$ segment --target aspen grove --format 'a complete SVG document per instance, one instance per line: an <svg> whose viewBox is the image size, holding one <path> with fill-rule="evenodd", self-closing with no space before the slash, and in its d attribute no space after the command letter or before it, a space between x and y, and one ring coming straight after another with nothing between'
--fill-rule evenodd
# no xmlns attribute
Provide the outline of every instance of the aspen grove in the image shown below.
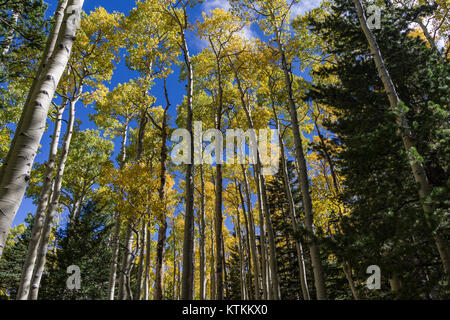
<svg viewBox="0 0 450 320"><path fill-rule="evenodd" d="M449 124L450 84L450 3L446 0L138 0L134 1L32 0L4 0L0 5L0 300L333 300L402 299L441 300L450 298L450 128ZM80 277L70 286L67 279L73 271Z"/></svg>

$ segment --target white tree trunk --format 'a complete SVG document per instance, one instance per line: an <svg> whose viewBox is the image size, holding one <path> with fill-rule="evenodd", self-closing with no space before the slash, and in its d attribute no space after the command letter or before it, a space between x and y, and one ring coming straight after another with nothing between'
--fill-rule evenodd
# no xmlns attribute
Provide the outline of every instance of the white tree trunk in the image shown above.
<svg viewBox="0 0 450 320"><path fill-rule="evenodd" d="M402 140L407 154L411 155L414 148L417 152L416 144L414 140L407 120L399 106L400 100L395 88L394 84L385 65L382 55L377 42L375 36L368 26L366 18L361 0L353 0L357 11L358 18L365 36L369 44L371 52L374 57L375 63L380 77L382 81L389 100L391 109L397 113L397 124L399 127ZM422 202L423 211L428 215L433 214L433 208L423 200L432 192L432 187L429 183L423 166L421 162L411 158L410 165L415 180L419 185L419 197ZM450 277L450 254L447 241L438 234L433 235L446 275Z"/></svg>
<svg viewBox="0 0 450 320"><path fill-rule="evenodd" d="M203 165L200 166L201 200L200 199L201 204L199 222L199 237L200 235L199 244L199 256L200 262L199 260L200 286L200 300L206 300L206 261L205 236L206 238L205 230L206 232L205 211L206 204L205 195L205 185L204 176Z"/></svg>
<svg viewBox="0 0 450 320"><path fill-rule="evenodd" d="M152 236L150 230L150 224L148 224L147 227L146 231L147 235L146 241L145 260L144 283L144 300L149 300L149 283L150 269L151 243L152 239L151 238Z"/></svg>
<svg viewBox="0 0 450 320"><path fill-rule="evenodd" d="M12 43L14 39L15 33L14 27L15 27L18 21L19 15L19 13L15 12L13 12L11 17L12 19L12 24L11 28L7 33L4 41L2 41L6 43L2 53L4 57L5 56L9 53Z"/></svg>
<svg viewBox="0 0 450 320"><path fill-rule="evenodd" d="M264 219L263 210L263 202L261 194L260 182L258 176L256 167L254 165L254 178L257 189L256 192L258 204L259 223L260 239L260 248L261 276L263 296L263 300L271 299L270 292L271 292L269 284L270 280L267 267L268 257L266 241L266 235Z"/></svg>
<svg viewBox="0 0 450 320"><path fill-rule="evenodd" d="M279 124L278 115L273 104L272 105L272 109L274 116L275 123L275 127L278 132L280 149L281 151L281 163L282 167L283 183L289 205L289 209L292 227L295 232L299 231L299 226L297 220L297 216L294 201L290 184L287 165L284 145L280 131ZM303 298L305 300L310 300L310 296L306 276L306 271L303 251L303 247L301 241L297 238L294 239L296 247L299 270L299 276Z"/></svg>
<svg viewBox="0 0 450 320"><path fill-rule="evenodd" d="M7 236L18 209L21 203L29 180L34 159L37 153L42 136L44 132L50 104L58 84L68 62L78 26L82 7L84 0L70 0L69 4L73 11L66 12L54 51L42 73L38 74L39 80L35 89L31 94L29 101L31 104L22 124L17 129L15 134L16 140L9 151L7 161L4 165L0 187L0 258L2 254ZM25 106L24 111L29 107Z"/></svg>
<svg viewBox="0 0 450 320"><path fill-rule="evenodd" d="M45 265L52 224L58 208L62 185L63 176L72 138L75 119L75 105L78 99L70 102L70 109L69 120L66 131L60 157L58 163L57 173L51 198L47 211L43 228L40 239L39 246L37 252L37 257L34 269L31 289L29 295L29 300L37 300L41 278Z"/></svg>
<svg viewBox="0 0 450 320"><path fill-rule="evenodd" d="M28 94L27 100L21 114L17 128L22 128L24 119L27 113L30 109L30 99L33 95L38 83L40 79L39 75L40 75L47 64L54 51L56 42L60 31L62 22L64 17L64 11L66 8L68 0L59 0L58 5L55 12L54 18L54 22L50 30L49 37L48 37L38 70L37 74L33 81ZM3 165L0 171L0 184L3 180L4 172L5 165ZM11 142L10 150L15 144L17 140L17 135L16 134ZM9 163L10 153L8 153L3 163L5 164Z"/></svg>
<svg viewBox="0 0 450 320"><path fill-rule="evenodd" d="M189 300L193 299L194 269L194 203L193 198L194 194L193 171L193 152L191 152L190 164L186 164L186 182L185 199L186 209L184 233L183 248L182 288L182 300ZM187 97L187 115L186 128L193 138L193 69L185 35L185 28L182 33L182 44L185 62L188 74ZM190 150L194 151L194 139L191 139Z"/></svg>
<svg viewBox="0 0 450 320"><path fill-rule="evenodd" d="M127 285L129 278L129 272L131 268L132 260L133 247L134 237L131 224L131 221L127 222L126 245L125 250L122 257L121 270L119 281L118 299L121 300L127 300L129 297L129 291Z"/></svg>
<svg viewBox="0 0 450 320"><path fill-rule="evenodd" d="M24 119L31 108L30 105L30 100L34 93L40 79L42 72L47 65L54 51L55 45L59 35L64 16L64 14L67 4L68 0L59 0L58 5L55 11L54 18L54 22L51 28L42 57L40 63L36 77L34 79L29 91L26 102L23 109L17 128L22 128ZM3 180L4 172L5 165L4 164L0 171L0 182L4 181ZM10 149L12 149L17 139L17 135L15 135L11 143ZM9 152L3 163L8 164L10 158L10 154Z"/></svg>
<svg viewBox="0 0 450 320"><path fill-rule="evenodd" d="M243 164L241 167L243 172L245 195L246 193L246 200L247 208L249 216L248 218L249 222L249 238L251 255L253 263L254 282L255 288L255 300L260 300L260 265L257 253L255 227L253 211L251 204L251 198L249 194L249 190L247 176ZM244 208L244 200L241 192L241 188L239 188L239 191L243 208Z"/></svg>
<svg viewBox="0 0 450 320"><path fill-rule="evenodd" d="M292 88L292 83L291 76L281 39L280 31L276 31L276 40L281 58L283 72L284 72L285 83L288 94L289 110L291 120L295 146L295 154L299 170L298 171L302 196L303 206L305 214L305 226L310 235L309 243L310 253L314 276L314 281L318 300L323 300L327 299L327 296L320 257L320 253L319 248L312 238L314 234L314 224L312 202L309 187L309 180L307 168L307 164L303 149L302 137L301 135L297 112L297 108L295 103Z"/></svg>
<svg viewBox="0 0 450 320"><path fill-rule="evenodd" d="M63 112L67 101L64 99L62 105L57 109L57 113L54 130L51 143L48 161L46 165L46 172L44 179L34 220L26 258L22 271L20 283L16 298L18 300L25 300L28 298L34 266L35 264L40 237L44 223L45 214L51 192L57 153L60 136Z"/></svg>
<svg viewBox="0 0 450 320"><path fill-rule="evenodd" d="M114 300L116 282L117 276L118 262L119 254L120 236L121 220L120 213L118 210L114 218L115 220L113 234L112 257L110 267L110 274L108 286L108 291L107 295L109 300ZM120 168L123 168L126 158L126 148L128 136L128 121L127 121L124 128L122 135L122 140L120 158Z"/></svg>

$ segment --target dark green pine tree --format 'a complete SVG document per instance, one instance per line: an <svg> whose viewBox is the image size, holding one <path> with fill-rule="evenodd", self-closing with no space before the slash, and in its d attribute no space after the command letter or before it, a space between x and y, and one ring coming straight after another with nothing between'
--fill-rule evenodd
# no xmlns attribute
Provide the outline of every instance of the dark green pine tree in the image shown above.
<svg viewBox="0 0 450 320"><path fill-rule="evenodd" d="M233 243L232 247L227 248L228 253L229 251L229 256L226 260L227 276L227 280L224 284L224 288L226 288L227 295L225 300L242 300L241 293L241 284L240 263L240 259L238 242L237 238Z"/></svg>
<svg viewBox="0 0 450 320"><path fill-rule="evenodd" d="M29 89L34 79L45 44L49 22L44 15L48 5L41 0L4 0L0 2L0 142L0 160L5 157L9 149L10 140L14 132L14 127L19 120L22 112L22 108L25 103Z"/></svg>
<svg viewBox="0 0 450 320"><path fill-rule="evenodd" d="M33 224L33 217L30 213L25 220L27 226L23 233L16 235L16 239L11 239L13 244L9 246L6 246L1 260L0 261L0 300L5 299L15 299L16 293L19 286L22 269L26 257L29 240L31 236L31 228ZM13 235L10 232L10 237Z"/></svg>
<svg viewBox="0 0 450 320"><path fill-rule="evenodd" d="M65 228L59 231L56 238L57 247L55 253L49 254L48 263L48 268L43 278L39 298L49 300L57 299L60 300L78 300L91 299L96 300L105 299L108 284L109 274L109 265L111 257L111 247L109 243L109 239L111 227L109 210L95 202L90 201L83 209L79 219L68 223ZM67 288L67 279L71 275L67 273L67 268L72 265L79 266L81 273L81 290L71 290Z"/></svg>
<svg viewBox="0 0 450 320"><path fill-rule="evenodd" d="M406 116L410 125L426 170L428 178L434 189L429 200L435 209L434 216L425 216L418 197L418 187L414 181L406 153L399 135L394 114L391 110L366 40L362 32L351 0L334 0L331 14L324 22L312 21L313 32L321 36L327 45L324 53L336 56L336 63L319 71L315 76L322 77L337 76L339 83L335 85L316 85L309 94L311 100L331 106L338 120L327 124L327 128L335 137L334 143L343 151L334 154L340 174L345 178L343 199L351 209L351 215L342 222L343 233L328 242L329 250L350 262L357 273L357 279L364 282L367 277L366 270L369 265L380 265L382 276L382 290L366 291L365 295L381 298L394 296L390 291L389 280L397 277L402 288L394 295L401 298L442 298L448 294L448 280L443 275L442 265L432 237L433 232L449 235L448 208L449 204L448 145L448 117L450 69L448 62L428 48L423 41L408 35L410 23L420 15L426 15L431 7L422 7L415 10L408 10L395 7L388 1L382 11L381 29L373 30L391 76L405 107Z"/></svg>
<svg viewBox="0 0 450 320"><path fill-rule="evenodd" d="M304 235L306 229L294 230L290 218L288 201L283 182L282 171L280 170L267 184L267 191L276 245L280 282L281 299L292 300L298 300L302 299L302 295L299 277L299 268L296 249L294 239L299 236L305 245L303 234ZM292 161L288 161L288 171L297 214L300 214L300 221L303 221L303 215L301 207L301 195L298 182L295 173L294 165ZM314 293L312 271L310 267L309 251L306 245L303 246L304 254L305 264L310 293L313 297Z"/></svg>
<svg viewBox="0 0 450 320"><path fill-rule="evenodd" d="M48 26L48 21L45 17L47 6L42 0L5 0L0 5L0 63L1 67L0 80L2 83L6 79L25 75L23 67L28 65L29 61L21 61L20 56L31 51L39 55L44 46L46 37L46 33Z"/></svg>

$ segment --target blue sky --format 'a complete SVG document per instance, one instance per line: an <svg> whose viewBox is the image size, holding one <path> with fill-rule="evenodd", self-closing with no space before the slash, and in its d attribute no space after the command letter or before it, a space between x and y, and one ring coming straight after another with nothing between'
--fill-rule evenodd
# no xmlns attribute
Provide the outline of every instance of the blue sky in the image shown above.
<svg viewBox="0 0 450 320"><path fill-rule="evenodd" d="M86 0L84 6L84 10L88 13L99 7L103 7L110 13L115 11L127 14L134 6L135 1L129 0ZM178 71L176 68L175 71L168 79L168 90L172 105L170 115L175 118L176 105L180 104L185 92L185 84L178 81ZM201 12L207 12L217 7L228 9L229 7L227 0L208 0L189 11L191 22L201 18ZM123 60L118 64L109 87L112 89L118 84L127 82L131 79L136 77L136 74L128 70ZM35 213L35 207L31 199L24 198L14 221L13 226L22 223L28 213ZM82 123L81 128L85 129L89 128L92 129L96 126L89 120L89 114L93 113L92 106L84 106L80 104L77 107L77 117ZM35 161L41 163L47 160L50 141L50 135L54 128L50 120L48 129L45 133L41 142L42 147ZM293 15L302 14L307 11L320 5L321 0L301 0L299 4L293 7ZM195 55L197 53L206 46L205 42L191 34L188 38L191 53ZM152 92L160 103L164 103L164 99L162 87L162 82L157 82ZM246 37L261 37L261 33L256 25L254 25L245 30ZM48 0L44 2L48 4L47 16L51 17L54 13L57 4L57 0ZM118 146L121 141L117 140L115 151L119 150Z"/></svg>

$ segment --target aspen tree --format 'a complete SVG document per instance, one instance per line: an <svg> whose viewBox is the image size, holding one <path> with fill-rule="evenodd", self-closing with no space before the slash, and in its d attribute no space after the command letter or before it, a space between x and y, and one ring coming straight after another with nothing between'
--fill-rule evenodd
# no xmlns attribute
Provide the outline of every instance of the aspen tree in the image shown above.
<svg viewBox="0 0 450 320"><path fill-rule="evenodd" d="M26 187L30 178L30 173L44 130L50 104L59 82L68 62L79 24L81 12L84 0L70 0L59 31L52 55L43 69L37 76L39 79L36 84L35 89L32 87L29 94L28 105L24 105L24 116L15 133L15 138L7 157L7 161L2 168L0 191L0 233L0 257L1 257L8 233L24 195Z"/></svg>
<svg viewBox="0 0 450 320"><path fill-rule="evenodd" d="M398 115L396 120L400 130L400 135L406 151L410 158L410 164L414 179L418 183L419 187L418 193L421 200L424 213L428 215L432 214L433 210L432 206L426 202L426 199L432 191L432 187L429 182L423 165L419 158L415 153L418 153L415 142L413 138L412 133L407 120L403 113L403 106L397 93L395 86L386 66L375 36L368 26L366 17L361 0L353 0L357 13L360 24L369 45L380 77L383 83L392 111ZM450 276L450 254L447 241L438 234L434 234L434 238L446 275Z"/></svg>

